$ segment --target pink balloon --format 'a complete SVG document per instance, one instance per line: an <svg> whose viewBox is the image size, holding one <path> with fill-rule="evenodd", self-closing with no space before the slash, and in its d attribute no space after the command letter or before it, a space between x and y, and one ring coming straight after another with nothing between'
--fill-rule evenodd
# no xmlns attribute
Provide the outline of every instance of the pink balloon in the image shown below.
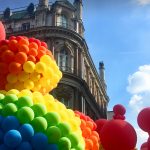
<svg viewBox="0 0 150 150"><path fill-rule="evenodd" d="M148 146L147 142L146 142L142 144L140 148L140 150L148 150Z"/></svg>
<svg viewBox="0 0 150 150"><path fill-rule="evenodd" d="M4 26L0 20L0 41L3 40L5 40L6 36L5 30Z"/></svg>
<svg viewBox="0 0 150 150"><path fill-rule="evenodd" d="M126 110L124 106L120 104L118 104L113 107L113 111L115 115L124 115L126 112Z"/></svg>
<svg viewBox="0 0 150 150"><path fill-rule="evenodd" d="M111 120L107 122L104 126L101 131L101 135L100 137L102 145L105 150L131 150L135 148L136 147L137 137L136 133L132 125L125 121L116 119L117 120Z"/></svg>
<svg viewBox="0 0 150 150"><path fill-rule="evenodd" d="M100 137L100 133L103 127L108 121L109 120L103 119L99 119L95 121L95 122L97 126L96 130L98 133Z"/></svg>
<svg viewBox="0 0 150 150"><path fill-rule="evenodd" d="M150 107L146 107L148 108L145 108L138 114L137 121L140 128L146 132L150 133Z"/></svg>

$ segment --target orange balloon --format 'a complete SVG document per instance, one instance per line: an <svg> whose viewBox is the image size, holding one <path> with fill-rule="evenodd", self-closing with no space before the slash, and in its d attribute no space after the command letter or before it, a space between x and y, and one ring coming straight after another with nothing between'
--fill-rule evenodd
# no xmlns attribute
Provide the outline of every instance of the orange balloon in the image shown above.
<svg viewBox="0 0 150 150"><path fill-rule="evenodd" d="M18 41L14 39L12 40L10 40L8 46L9 46L9 50L10 48L13 52L17 52L18 50L18 44L17 46L18 42Z"/></svg>
<svg viewBox="0 0 150 150"><path fill-rule="evenodd" d="M25 45L20 45L19 47L19 51L22 52L26 53L27 55L29 51L29 47L28 46L24 44Z"/></svg>
<svg viewBox="0 0 150 150"><path fill-rule="evenodd" d="M19 40L19 45L29 45L29 43L28 39L23 38Z"/></svg>
<svg viewBox="0 0 150 150"><path fill-rule="evenodd" d="M86 127L86 128L82 130L82 133L83 137L88 138L91 134L91 129L88 127Z"/></svg>
<svg viewBox="0 0 150 150"><path fill-rule="evenodd" d="M9 65L9 72L11 73L15 73L13 74L19 73L22 69L22 67L20 63L15 62L11 62Z"/></svg>
<svg viewBox="0 0 150 150"><path fill-rule="evenodd" d="M38 51L43 51L41 50L45 51L47 50L44 46L40 46L38 49Z"/></svg>
<svg viewBox="0 0 150 150"><path fill-rule="evenodd" d="M101 139L99 137L99 135L96 131L92 131L91 135L94 136L98 137L97 138L97 139Z"/></svg>
<svg viewBox="0 0 150 150"><path fill-rule="evenodd" d="M8 73L8 65L6 63L2 63L1 61L0 66L0 71L1 69L0 74L4 74Z"/></svg>
<svg viewBox="0 0 150 150"><path fill-rule="evenodd" d="M93 150L99 150L100 146L100 144L99 143L95 143L94 145L93 143Z"/></svg>
<svg viewBox="0 0 150 150"><path fill-rule="evenodd" d="M98 143L99 139L100 138L96 138L98 137L92 135L91 137L90 135L90 138L93 142L94 144Z"/></svg>
<svg viewBox="0 0 150 150"><path fill-rule="evenodd" d="M38 52L36 48L30 48L29 51L29 55L37 56L38 54Z"/></svg>
<svg viewBox="0 0 150 150"><path fill-rule="evenodd" d="M15 57L15 61L18 63L23 64L27 61L27 55L23 52L18 52Z"/></svg>
<svg viewBox="0 0 150 150"><path fill-rule="evenodd" d="M47 51L42 50L38 51L38 55L37 56L39 60L44 54L45 56L46 52Z"/></svg>
<svg viewBox="0 0 150 150"><path fill-rule="evenodd" d="M32 55L29 55L27 60L30 61L31 61L35 63L36 62L36 58Z"/></svg>
<svg viewBox="0 0 150 150"><path fill-rule="evenodd" d="M85 149L90 150L95 150L93 148L93 144L92 140L88 139L85 139Z"/></svg>
<svg viewBox="0 0 150 150"><path fill-rule="evenodd" d="M8 63L12 62L14 59L14 53L12 51L8 50L7 50L3 52L2 55L2 61Z"/></svg>
<svg viewBox="0 0 150 150"><path fill-rule="evenodd" d="M86 126L86 122L85 121L81 119L81 123L80 127L83 131L84 130Z"/></svg>
<svg viewBox="0 0 150 150"><path fill-rule="evenodd" d="M38 46L35 42L31 42L29 45L29 49L36 48L34 49L38 49Z"/></svg>
<svg viewBox="0 0 150 150"><path fill-rule="evenodd" d="M87 121L86 124L86 126L90 128L92 131L93 129L93 122L91 121Z"/></svg>
<svg viewBox="0 0 150 150"><path fill-rule="evenodd" d="M0 47L0 51L2 51L2 52L9 49L10 48L6 45L4 45Z"/></svg>

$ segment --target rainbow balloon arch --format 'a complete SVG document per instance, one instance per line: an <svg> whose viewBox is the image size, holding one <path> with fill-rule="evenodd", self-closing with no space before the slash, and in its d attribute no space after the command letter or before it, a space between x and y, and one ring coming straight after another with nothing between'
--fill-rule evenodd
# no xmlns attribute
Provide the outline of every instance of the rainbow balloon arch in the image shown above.
<svg viewBox="0 0 150 150"><path fill-rule="evenodd" d="M5 36L4 27L0 21L0 94L0 150L134 150L135 148L137 139L135 130L128 122L124 121L125 108L121 105L116 105L114 108L114 119L108 121L104 119L100 119L95 122L89 117L78 111L74 111L66 108L67 107L48 93L56 87L62 77L62 74L58 67L50 50L48 50L46 43L34 38L28 38L24 36L12 36L6 41Z"/></svg>

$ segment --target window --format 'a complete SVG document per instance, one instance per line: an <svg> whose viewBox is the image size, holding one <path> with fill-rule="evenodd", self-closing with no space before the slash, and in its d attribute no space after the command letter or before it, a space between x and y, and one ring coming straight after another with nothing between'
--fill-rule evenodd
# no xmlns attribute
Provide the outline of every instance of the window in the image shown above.
<svg viewBox="0 0 150 150"><path fill-rule="evenodd" d="M64 105L68 108L72 108L73 107L74 95L74 89L70 86L63 84L58 84L58 87L57 88L53 90L53 96L57 99L64 104L66 104Z"/></svg>
<svg viewBox="0 0 150 150"><path fill-rule="evenodd" d="M30 29L30 23L23 23L22 26L22 30L25 31Z"/></svg>
<svg viewBox="0 0 150 150"><path fill-rule="evenodd" d="M57 18L57 26L61 26L65 28L67 28L67 17L64 15L58 15Z"/></svg>
<svg viewBox="0 0 150 150"><path fill-rule="evenodd" d="M61 70L64 71L68 71L69 69L69 56L68 52L64 47L60 52L58 56L58 64Z"/></svg>

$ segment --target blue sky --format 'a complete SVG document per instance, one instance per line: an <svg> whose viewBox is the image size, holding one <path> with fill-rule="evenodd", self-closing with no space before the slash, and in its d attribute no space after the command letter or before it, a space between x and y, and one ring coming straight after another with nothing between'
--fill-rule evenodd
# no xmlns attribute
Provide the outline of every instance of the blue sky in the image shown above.
<svg viewBox="0 0 150 150"><path fill-rule="evenodd" d="M85 38L89 47L90 52L98 70L99 61L104 61L106 70L106 81L108 89L107 89L110 100L108 109L111 110L114 105L120 103L124 105L127 109L127 120L133 124L138 132L139 137L138 140L138 148L140 143L146 141L146 136L138 127L136 121L137 115L139 111L144 107L150 105L149 98L150 100L150 87L145 83L150 83L149 79L150 77L150 0L91 0L83 0L83 18L85 29ZM0 11L5 9L8 5L11 8L26 6L31 2L38 3L38 0L28 0L24 1L20 0L0 0Z"/></svg>

